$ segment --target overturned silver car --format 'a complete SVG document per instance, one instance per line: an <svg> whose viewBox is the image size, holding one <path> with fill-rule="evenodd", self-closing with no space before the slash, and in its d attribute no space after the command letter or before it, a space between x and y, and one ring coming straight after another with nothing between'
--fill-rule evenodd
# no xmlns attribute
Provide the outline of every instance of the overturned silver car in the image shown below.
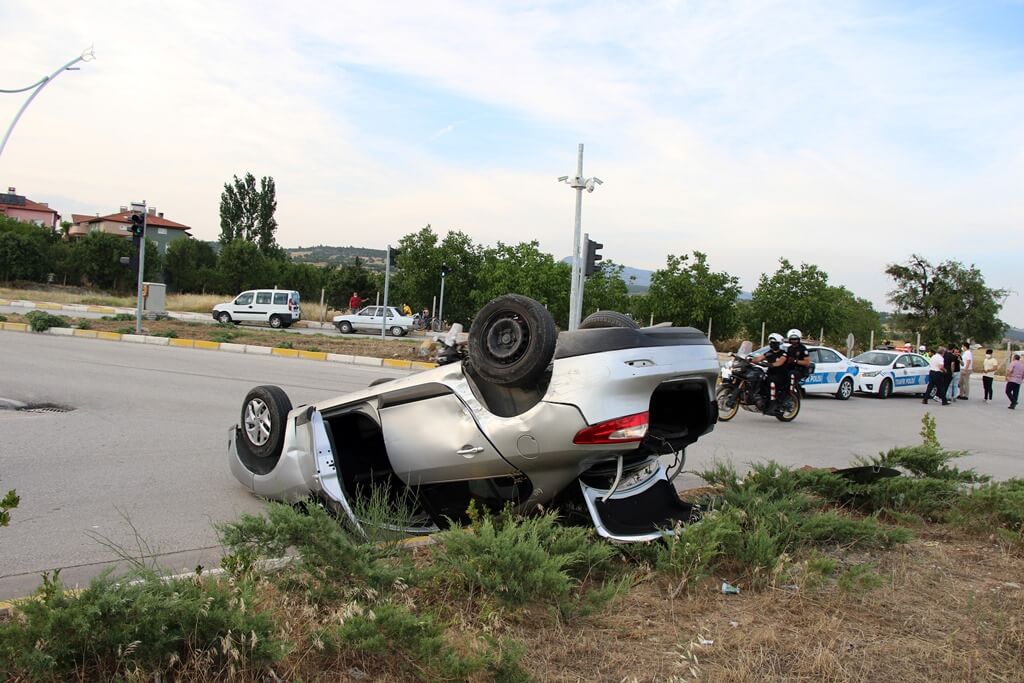
<svg viewBox="0 0 1024 683"><path fill-rule="evenodd" d="M677 496L671 479L683 466L685 448L713 429L718 414L713 390L719 368L714 348L701 331L686 327L641 327L624 315L601 311L585 320L578 331L558 333L548 310L528 297L508 295L489 302L473 320L467 345L441 355L445 365L399 379L376 381L367 389L294 409L284 391L271 385L253 388L243 402L240 424L230 429L229 457L232 473L253 493L293 503L314 495L358 525L355 500L382 486L394 500L415 500L419 520L411 531L428 531L465 520L470 502L494 509L510 504L521 512L558 507L569 520L587 520L601 536L622 541L651 540L663 529L690 520L694 510Z"/></svg>

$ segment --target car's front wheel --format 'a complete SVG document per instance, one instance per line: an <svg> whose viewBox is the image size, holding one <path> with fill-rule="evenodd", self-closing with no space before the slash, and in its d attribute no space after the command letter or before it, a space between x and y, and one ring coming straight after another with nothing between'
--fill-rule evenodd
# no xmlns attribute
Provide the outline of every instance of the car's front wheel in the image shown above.
<svg viewBox="0 0 1024 683"><path fill-rule="evenodd" d="M285 392L279 387L271 385L264 385L253 388L246 396L243 402L240 420L241 436L247 449L255 458L276 460L280 455L282 450L286 418L292 407L291 401Z"/></svg>
<svg viewBox="0 0 1024 683"><path fill-rule="evenodd" d="M887 378L888 379L883 380L880 386L878 396L881 399L886 399L892 396L893 392L893 384L891 380Z"/></svg>
<svg viewBox="0 0 1024 683"><path fill-rule="evenodd" d="M854 394L854 383L851 377L845 377L841 382L835 396L839 400L847 400Z"/></svg>
<svg viewBox="0 0 1024 683"><path fill-rule="evenodd" d="M217 314L217 318L218 322L222 324L228 324L232 322L231 315L227 311L223 311Z"/></svg>
<svg viewBox="0 0 1024 683"><path fill-rule="evenodd" d="M496 298L482 307L472 323L469 334L468 353L471 366L480 378L497 386L527 387L539 380L553 357L557 335L557 330L551 314L541 303L524 296L511 294Z"/></svg>
<svg viewBox="0 0 1024 683"><path fill-rule="evenodd" d="M341 334L349 334L353 332L353 327L351 323L347 321L342 321L337 324L337 328Z"/></svg>

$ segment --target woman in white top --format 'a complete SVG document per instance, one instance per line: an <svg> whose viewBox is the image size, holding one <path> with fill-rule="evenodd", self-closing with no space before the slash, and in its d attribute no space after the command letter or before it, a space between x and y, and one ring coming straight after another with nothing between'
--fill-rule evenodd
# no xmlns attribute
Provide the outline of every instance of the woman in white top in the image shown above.
<svg viewBox="0 0 1024 683"><path fill-rule="evenodd" d="M983 365L983 375L982 377L985 401L991 401L993 397L993 384L995 373L998 363L993 354L993 349L987 349Z"/></svg>

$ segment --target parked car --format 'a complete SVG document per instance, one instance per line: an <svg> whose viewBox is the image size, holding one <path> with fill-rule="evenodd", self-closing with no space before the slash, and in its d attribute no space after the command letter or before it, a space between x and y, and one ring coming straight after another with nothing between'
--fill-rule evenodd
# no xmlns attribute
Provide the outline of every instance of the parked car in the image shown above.
<svg viewBox="0 0 1024 683"><path fill-rule="evenodd" d="M401 525L406 531L423 532L464 520L470 503L496 510L508 505L521 512L558 507L566 519L591 523L603 537L626 541L650 540L696 514L692 506L680 500L671 481L685 464L685 448L713 429L718 415L714 392L717 364L715 349L701 331L685 327L639 328L631 319L602 312L601 320L586 320L579 330L558 334L548 310L530 298L510 294L485 304L474 320L464 349L452 354L451 362L407 377L376 380L366 389L296 408L280 387L259 385L243 400L240 422L229 429L229 462L234 476L255 494L292 503L313 496L359 525L357 499L382 489L395 501L410 501L416 506L412 522ZM660 456L675 456L674 465L667 466ZM458 324L449 339L458 339Z"/></svg>
<svg viewBox="0 0 1024 683"><path fill-rule="evenodd" d="M840 400L848 400L857 389L857 377L860 371L857 365L843 354L835 349L818 345L806 345L813 365L813 372L800 382L805 394L829 394ZM763 354L769 347L763 347L750 353L755 356ZM722 367L723 378L728 371L727 367ZM783 342L782 349L788 348L788 343Z"/></svg>
<svg viewBox="0 0 1024 683"><path fill-rule="evenodd" d="M301 319L300 296L298 290L258 289L242 292L232 301L216 305L212 311L212 317L220 323L258 322L268 324L274 328L286 328Z"/></svg>
<svg viewBox="0 0 1024 683"><path fill-rule="evenodd" d="M874 395L880 398L888 398L895 393L914 394L924 394L927 387L929 371L929 361L923 355L892 350L873 350L858 355L853 360L861 369L858 378L858 391Z"/></svg>
<svg viewBox="0 0 1024 683"><path fill-rule="evenodd" d="M398 337L406 334L415 327L416 322L413 317L403 315L397 308L373 305L366 307L355 313L336 316L331 320L341 333L348 334L357 331L372 333L380 333L383 328L392 335Z"/></svg>

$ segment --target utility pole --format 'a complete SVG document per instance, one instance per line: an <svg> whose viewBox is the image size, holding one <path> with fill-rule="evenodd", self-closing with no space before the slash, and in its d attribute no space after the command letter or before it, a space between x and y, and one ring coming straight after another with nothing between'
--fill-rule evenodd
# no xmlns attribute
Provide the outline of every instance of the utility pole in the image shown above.
<svg viewBox="0 0 1024 683"><path fill-rule="evenodd" d="M581 227L582 193L585 188L589 192L593 192L595 185L603 184L601 180L595 177L589 178L583 178L583 155L584 145L580 142L578 149L577 169L575 177L563 176L558 178L559 182L564 182L576 191L575 216L572 260L571 283L569 314L569 330L574 330L578 328L582 308L581 265Z"/></svg>
<svg viewBox="0 0 1024 683"><path fill-rule="evenodd" d="M142 334L143 289L146 246L147 205L145 200L140 203L132 203L131 208L134 213L141 213L142 218L141 239L139 246L138 262L139 264L137 278L137 300L135 334Z"/></svg>
<svg viewBox="0 0 1024 683"><path fill-rule="evenodd" d="M65 70L78 70L74 65L81 61L90 61L95 58L95 54L91 46L74 59L65 64L46 77L29 86L16 89L0 89L0 93L13 94L33 90L33 91L16 113L3 138L0 142L0 156L1 156L12 133L21 116L38 94L51 82Z"/></svg>
<svg viewBox="0 0 1024 683"><path fill-rule="evenodd" d="M386 330L387 314L389 287L389 283L392 257L392 250L390 245L387 246L385 265L386 265L382 315L381 328L381 338L385 340Z"/></svg>

